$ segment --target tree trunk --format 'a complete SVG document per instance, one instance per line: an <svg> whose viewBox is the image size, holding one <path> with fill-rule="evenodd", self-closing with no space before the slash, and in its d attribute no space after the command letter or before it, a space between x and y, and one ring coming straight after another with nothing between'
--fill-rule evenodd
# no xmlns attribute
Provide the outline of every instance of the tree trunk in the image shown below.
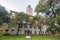
<svg viewBox="0 0 60 40"><path fill-rule="evenodd" d="M41 25L39 29L40 29L39 35L40 33L41 35Z"/></svg>
<svg viewBox="0 0 60 40"><path fill-rule="evenodd" d="M20 27L18 27L18 29L16 35L18 35Z"/></svg>
<svg viewBox="0 0 60 40"><path fill-rule="evenodd" d="M19 32L21 27L23 26L20 24L19 24L16 35L18 35Z"/></svg>

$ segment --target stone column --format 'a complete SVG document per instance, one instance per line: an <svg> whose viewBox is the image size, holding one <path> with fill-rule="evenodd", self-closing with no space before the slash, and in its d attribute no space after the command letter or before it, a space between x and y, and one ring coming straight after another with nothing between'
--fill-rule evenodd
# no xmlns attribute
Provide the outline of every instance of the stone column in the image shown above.
<svg viewBox="0 0 60 40"><path fill-rule="evenodd" d="M22 34L24 34L24 26L23 24L22 30Z"/></svg>
<svg viewBox="0 0 60 40"><path fill-rule="evenodd" d="M36 34L39 34L39 30L37 26L36 29Z"/></svg>
<svg viewBox="0 0 60 40"><path fill-rule="evenodd" d="M35 31L33 26L32 29L32 34L35 34Z"/></svg>

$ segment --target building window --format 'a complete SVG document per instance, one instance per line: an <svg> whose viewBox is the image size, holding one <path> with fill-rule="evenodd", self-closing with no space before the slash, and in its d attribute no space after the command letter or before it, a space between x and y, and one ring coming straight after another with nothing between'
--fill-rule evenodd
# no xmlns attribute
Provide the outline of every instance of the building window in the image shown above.
<svg viewBox="0 0 60 40"><path fill-rule="evenodd" d="M27 28L26 24L24 27L25 28Z"/></svg>
<svg viewBox="0 0 60 40"><path fill-rule="evenodd" d="M32 29L31 25L30 28Z"/></svg>
<svg viewBox="0 0 60 40"><path fill-rule="evenodd" d="M19 31L21 31L20 29Z"/></svg>
<svg viewBox="0 0 60 40"><path fill-rule="evenodd" d="M30 29L30 34L32 34L32 31Z"/></svg>
<svg viewBox="0 0 60 40"><path fill-rule="evenodd" d="M0 30L1 33L3 30Z"/></svg>
<svg viewBox="0 0 60 40"><path fill-rule="evenodd" d="M14 29L10 30L13 31L14 31Z"/></svg>
<svg viewBox="0 0 60 40"><path fill-rule="evenodd" d="M10 30L6 29L5 32L6 30L6 32Z"/></svg>
<svg viewBox="0 0 60 40"><path fill-rule="evenodd" d="M36 35L36 30L35 33Z"/></svg>
<svg viewBox="0 0 60 40"><path fill-rule="evenodd" d="M38 26L38 29L41 29L41 26Z"/></svg>
<svg viewBox="0 0 60 40"><path fill-rule="evenodd" d="M36 27L33 28L36 29Z"/></svg>
<svg viewBox="0 0 60 40"><path fill-rule="evenodd" d="M26 35L26 31L25 29L25 33Z"/></svg>

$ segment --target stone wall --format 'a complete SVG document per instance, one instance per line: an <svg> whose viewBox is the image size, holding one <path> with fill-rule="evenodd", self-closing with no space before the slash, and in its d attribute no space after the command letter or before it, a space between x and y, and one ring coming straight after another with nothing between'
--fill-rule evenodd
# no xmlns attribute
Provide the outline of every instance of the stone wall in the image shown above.
<svg viewBox="0 0 60 40"><path fill-rule="evenodd" d="M40 30L39 27L34 28L34 27L30 28L29 29L31 34L39 34ZM9 30L7 32L10 34L16 34L18 29L17 27L14 27L10 28L6 28ZM26 27L23 27L19 29L19 33L17 34L27 34L25 33L27 29L27 27L25 28ZM43 27L42 31L46 32L46 28L45 27L47 26L43 26Z"/></svg>

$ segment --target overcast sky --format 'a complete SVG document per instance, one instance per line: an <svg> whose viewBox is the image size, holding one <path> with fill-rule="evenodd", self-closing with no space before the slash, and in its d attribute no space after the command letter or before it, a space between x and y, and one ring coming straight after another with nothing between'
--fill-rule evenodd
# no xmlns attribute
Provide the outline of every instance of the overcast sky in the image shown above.
<svg viewBox="0 0 60 40"><path fill-rule="evenodd" d="M34 9L39 0L0 0L0 4L5 7L6 7L6 9L10 10L19 11L17 12L26 11L27 6L30 5L31 5L33 9Z"/></svg>

